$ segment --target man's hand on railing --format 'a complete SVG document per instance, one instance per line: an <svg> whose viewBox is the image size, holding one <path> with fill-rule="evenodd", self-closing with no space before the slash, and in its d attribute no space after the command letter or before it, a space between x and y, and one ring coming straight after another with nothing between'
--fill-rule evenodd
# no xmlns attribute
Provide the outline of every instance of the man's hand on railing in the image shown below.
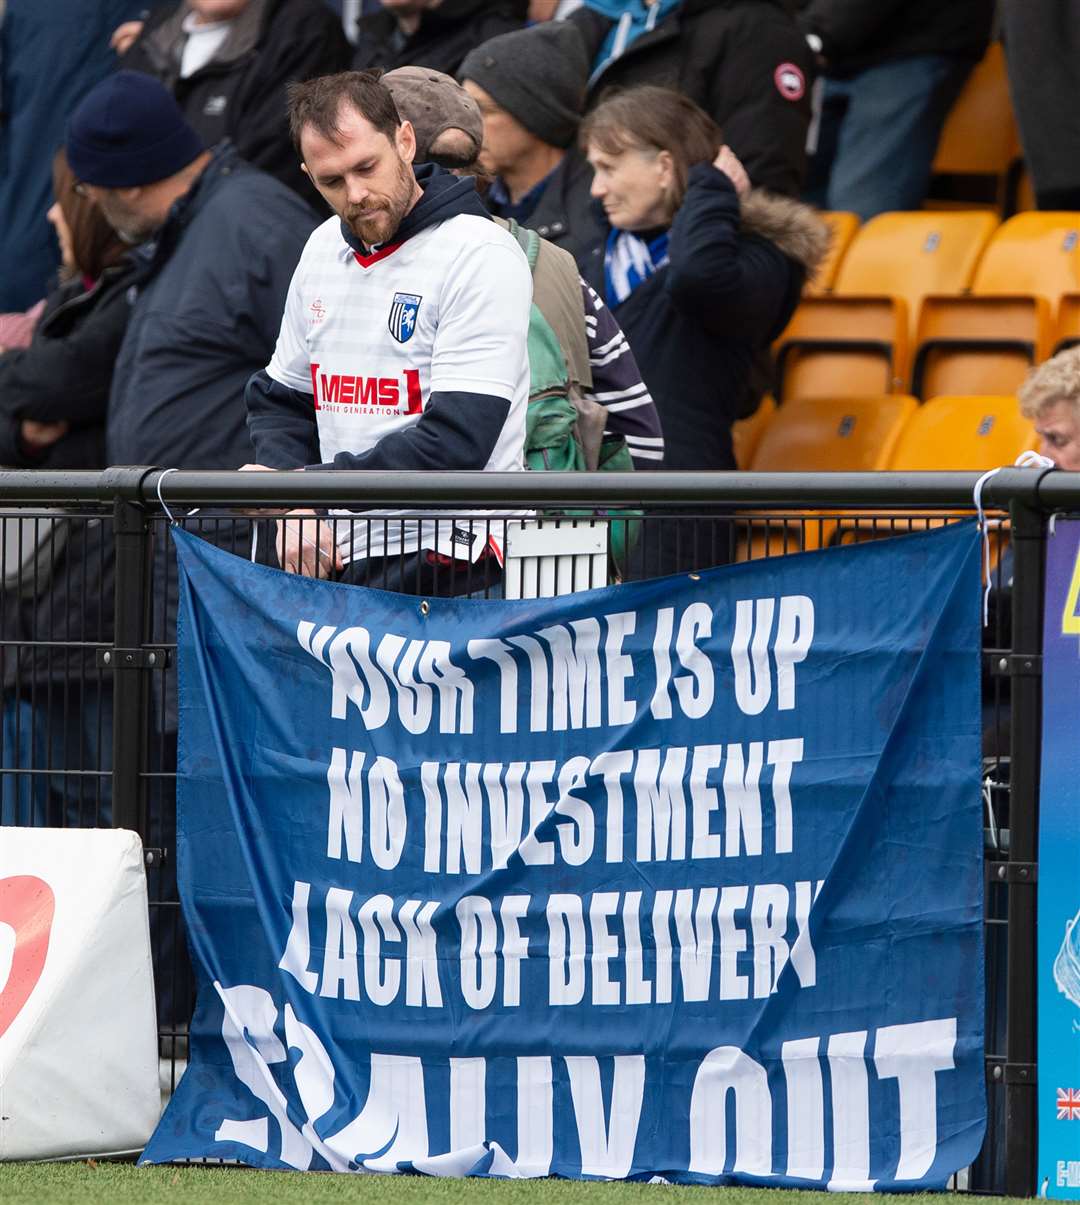
<svg viewBox="0 0 1080 1205"><path fill-rule="evenodd" d="M345 567L336 545L333 523L318 515L313 510L301 508L287 511L288 518L277 520L277 552L280 565L285 571L313 577L328 577Z"/></svg>
<svg viewBox="0 0 1080 1205"><path fill-rule="evenodd" d="M244 508L239 512L246 516L254 518L266 518L274 514L288 513L289 512L263 507L255 507L251 508ZM240 467L239 472L269 472L282 471L269 466L256 463L247 463ZM286 471L303 471L302 466L295 469Z"/></svg>

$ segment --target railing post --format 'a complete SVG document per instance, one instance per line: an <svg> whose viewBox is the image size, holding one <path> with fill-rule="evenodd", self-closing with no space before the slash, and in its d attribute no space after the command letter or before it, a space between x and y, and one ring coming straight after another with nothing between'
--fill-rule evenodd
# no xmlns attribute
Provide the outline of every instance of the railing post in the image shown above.
<svg viewBox="0 0 1080 1205"><path fill-rule="evenodd" d="M145 507L116 491L113 504L115 575L113 649L107 653L113 686L113 720L112 817L114 827L133 829L146 839L143 767L148 726L149 693L147 676L139 655L149 630L150 598L150 530Z"/></svg>
<svg viewBox="0 0 1080 1205"><path fill-rule="evenodd" d="M1034 882L1010 882L1008 901L1005 1120L1005 1193L1010 1196L1033 1196L1036 1187L1037 1094L1036 1073L1037 1049L1036 978L1037 968L1036 894ZM1041 735L1042 676L1026 674L1012 677L1010 728L1010 862L1034 864L1037 860ZM1012 648L1014 656L1041 655L1044 599L1045 516L1031 505L1015 501L1010 504L1013 563L1012 613Z"/></svg>

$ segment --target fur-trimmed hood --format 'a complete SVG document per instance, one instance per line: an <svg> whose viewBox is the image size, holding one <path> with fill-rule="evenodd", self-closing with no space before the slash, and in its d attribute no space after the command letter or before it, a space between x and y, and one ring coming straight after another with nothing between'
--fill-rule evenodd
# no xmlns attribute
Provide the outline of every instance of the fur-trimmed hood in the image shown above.
<svg viewBox="0 0 1080 1205"><path fill-rule="evenodd" d="M832 239L832 232L828 224L814 208L803 203L755 188L741 203L741 226L744 231L767 239L780 249L783 253L803 266L808 280L812 280L826 258Z"/></svg>

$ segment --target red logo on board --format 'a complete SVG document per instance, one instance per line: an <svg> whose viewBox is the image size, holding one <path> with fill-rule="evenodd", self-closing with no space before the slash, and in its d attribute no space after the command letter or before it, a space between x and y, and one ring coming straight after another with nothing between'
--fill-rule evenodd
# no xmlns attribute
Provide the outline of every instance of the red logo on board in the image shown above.
<svg viewBox="0 0 1080 1205"><path fill-rule="evenodd" d="M48 884L36 876L15 876L0 880L0 954L4 953L3 927L9 927L14 935L10 966L4 979L0 981L0 1038L5 1033L25 1005L41 976L46 960L55 908L54 894Z"/></svg>

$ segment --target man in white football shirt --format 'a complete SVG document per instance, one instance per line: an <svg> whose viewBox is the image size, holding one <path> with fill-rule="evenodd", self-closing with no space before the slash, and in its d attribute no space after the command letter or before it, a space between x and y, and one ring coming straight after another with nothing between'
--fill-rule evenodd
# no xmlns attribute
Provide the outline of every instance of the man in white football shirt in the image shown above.
<svg viewBox="0 0 1080 1205"><path fill-rule="evenodd" d="M425 164L414 174L415 135L410 123L401 121L390 92L371 74L349 72L290 86L289 120L305 171L337 214L312 233L293 277L275 352L267 368L253 376L246 390L249 429L261 467L396 470L522 469L529 380L527 337L532 294L531 270L515 239L488 218L472 183ZM426 593L461 593L491 573L447 572L489 557L482 526L390 518L318 524L281 523L278 557L288 571Z"/></svg>

